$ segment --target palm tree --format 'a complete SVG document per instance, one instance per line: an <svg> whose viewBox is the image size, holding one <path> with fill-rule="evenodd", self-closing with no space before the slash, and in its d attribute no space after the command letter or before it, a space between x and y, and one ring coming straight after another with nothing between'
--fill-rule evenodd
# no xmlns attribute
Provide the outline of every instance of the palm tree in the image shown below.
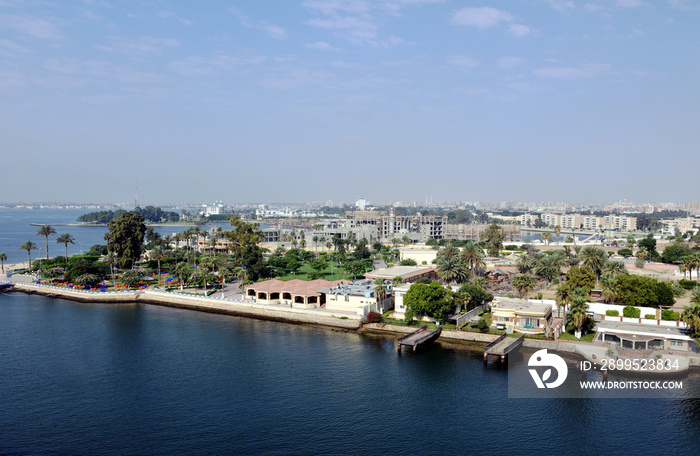
<svg viewBox="0 0 700 456"><path fill-rule="evenodd" d="M535 258L527 253L524 253L519 256L516 264L518 269L520 273L525 274L531 272L534 268L536 263Z"/></svg>
<svg viewBox="0 0 700 456"><path fill-rule="evenodd" d="M561 227L559 225L555 225L554 228L554 233L556 234L557 244L558 246L559 240L559 236L561 231Z"/></svg>
<svg viewBox="0 0 700 456"><path fill-rule="evenodd" d="M602 287L603 293L603 297L605 301L609 303L614 304L616 299L620 298L620 294L618 288L618 283L616 279L611 277L606 277L604 274L601 278L600 283Z"/></svg>
<svg viewBox="0 0 700 456"><path fill-rule="evenodd" d="M462 259L468 270L470 277L476 276L485 266L483 249L474 242L469 241L465 244L461 253Z"/></svg>
<svg viewBox="0 0 700 456"><path fill-rule="evenodd" d="M552 234L547 232L543 233L542 232L541 239L546 242L544 243L547 245L551 242L552 238Z"/></svg>
<svg viewBox="0 0 700 456"><path fill-rule="evenodd" d="M597 280L599 280L602 269L606 260L606 255L603 249L591 246L588 246L583 249L581 253L583 261L583 265L589 267L596 275Z"/></svg>
<svg viewBox="0 0 700 456"><path fill-rule="evenodd" d="M610 279L613 279L622 274L627 274L627 270L624 264L620 261L606 261L603 266L602 271L602 277Z"/></svg>
<svg viewBox="0 0 700 456"><path fill-rule="evenodd" d="M560 257L557 255L546 255L537 263L534 269L535 274L540 277L547 279L548 284L552 282L555 278L559 278L561 273L560 268Z"/></svg>
<svg viewBox="0 0 700 456"><path fill-rule="evenodd" d="M114 264L118 259L118 255L114 252L110 251L104 256L105 260L110 266L111 275L113 284L114 286L115 280L114 268Z"/></svg>
<svg viewBox="0 0 700 456"><path fill-rule="evenodd" d="M469 273L460 258L460 251L454 244L448 244L438 252L436 263L438 276L446 283L450 283L455 282L460 283L469 277Z"/></svg>
<svg viewBox="0 0 700 456"><path fill-rule="evenodd" d="M317 253L317 244L319 240L319 237L316 235L314 235L312 239L314 245L314 249Z"/></svg>
<svg viewBox="0 0 700 456"><path fill-rule="evenodd" d="M162 259L164 255L164 251L162 247L158 246L151 250L151 252L152 256L157 260L158 276L158 284L160 284L161 280L161 259Z"/></svg>
<svg viewBox="0 0 700 456"><path fill-rule="evenodd" d="M374 281L374 290L380 312L383 312L383 303L384 299L388 296L388 291L385 285L385 280L382 278L376 278Z"/></svg>
<svg viewBox="0 0 700 456"><path fill-rule="evenodd" d="M189 272L189 266L187 263L183 262L178 262L175 267L175 271L178 276L180 285L180 290L184 289L183 288L183 278L185 274L185 273Z"/></svg>
<svg viewBox="0 0 700 456"><path fill-rule="evenodd" d="M70 244L75 244L75 239L68 233L64 233L57 238L57 243L63 243L65 247L65 258L66 262L68 261L67 252L67 246L70 242Z"/></svg>
<svg viewBox="0 0 700 456"><path fill-rule="evenodd" d="M56 234L56 232L54 228L49 225L43 225L38 229L37 234L37 236L45 236L46 242L46 257L47 261L49 259L48 244L48 236Z"/></svg>
<svg viewBox="0 0 700 456"><path fill-rule="evenodd" d="M31 256L30 252L37 249L37 245L31 241L27 240L29 241L27 241L20 245L19 249L22 250L26 250L28 254L28 259L29 269L30 273L32 271Z"/></svg>
<svg viewBox="0 0 700 456"><path fill-rule="evenodd" d="M4 261L8 260L7 259L7 257L5 253L4 252L0 252L0 262L2 265L2 270L3 274L5 272L4 267Z"/></svg>
<svg viewBox="0 0 700 456"><path fill-rule="evenodd" d="M564 318L566 318L566 310L567 306L571 299L570 287L564 284L560 284L557 290L555 299L557 304L558 316L560 316L560 311L563 307L564 313Z"/></svg>
<svg viewBox="0 0 700 456"><path fill-rule="evenodd" d="M688 325L688 329L692 337L697 337L698 333L700 330L700 300L696 301L692 301L690 305L685 307L681 315L681 320Z"/></svg>
<svg viewBox="0 0 700 456"><path fill-rule="evenodd" d="M533 290L535 286L536 282L535 277L530 275L522 274L518 274L513 277L512 282L512 286L517 289L521 298L525 295Z"/></svg>
<svg viewBox="0 0 700 456"><path fill-rule="evenodd" d="M322 246L326 243L326 239L325 236L321 236L319 239L319 243L320 242Z"/></svg>
<svg viewBox="0 0 700 456"><path fill-rule="evenodd" d="M576 329L576 331L580 333L583 325L588 318L587 312L588 306L585 296L579 295L575 295L572 300L570 312L570 316L573 324Z"/></svg>

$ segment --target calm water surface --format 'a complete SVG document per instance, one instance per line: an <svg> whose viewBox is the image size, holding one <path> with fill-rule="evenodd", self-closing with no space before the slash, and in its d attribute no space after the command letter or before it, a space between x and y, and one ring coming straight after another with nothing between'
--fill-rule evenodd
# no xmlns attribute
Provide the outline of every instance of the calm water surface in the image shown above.
<svg viewBox="0 0 700 456"><path fill-rule="evenodd" d="M543 400L507 399L507 370L483 365L481 352L437 347L421 353L397 356L393 340L301 326L142 305L94 305L16 293L0 295L0 454L256 454L268 455L343 454L359 455L428 454L581 454L696 455L700 446L700 402L689 400Z"/></svg>

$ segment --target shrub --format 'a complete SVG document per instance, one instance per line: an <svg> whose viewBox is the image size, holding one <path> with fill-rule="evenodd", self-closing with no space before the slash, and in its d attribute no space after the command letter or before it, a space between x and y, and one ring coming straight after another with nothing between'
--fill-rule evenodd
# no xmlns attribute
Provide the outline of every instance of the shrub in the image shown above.
<svg viewBox="0 0 700 456"><path fill-rule="evenodd" d="M652 314L645 314L644 318L647 319L656 319L656 316Z"/></svg>
<svg viewBox="0 0 700 456"><path fill-rule="evenodd" d="M482 318L478 320L477 327L480 331L486 331L488 328L486 321Z"/></svg>
<svg viewBox="0 0 700 456"><path fill-rule="evenodd" d="M374 312L369 312L366 317L366 322L369 323L380 323L382 320L382 315L378 313Z"/></svg>
<svg viewBox="0 0 700 456"><path fill-rule="evenodd" d="M609 316L619 316L619 311L617 310L606 310L606 315Z"/></svg>
<svg viewBox="0 0 700 456"><path fill-rule="evenodd" d="M661 316L662 320L669 321L676 321L680 320L680 313L668 309L662 311Z"/></svg>
<svg viewBox="0 0 700 456"><path fill-rule="evenodd" d="M623 308L623 316L629 318L639 318L641 314L641 310L638 308L628 305Z"/></svg>
<svg viewBox="0 0 700 456"><path fill-rule="evenodd" d="M618 250L618 254L624 257L629 257L633 255L633 251L631 249L627 248L625 248Z"/></svg>
<svg viewBox="0 0 700 456"><path fill-rule="evenodd" d="M694 280L681 280L678 282L680 286L687 290L691 290L695 288L698 284L698 282Z"/></svg>
<svg viewBox="0 0 700 456"><path fill-rule="evenodd" d="M515 245L507 245L503 247L505 250L514 251L512 250L516 250L519 248Z"/></svg>

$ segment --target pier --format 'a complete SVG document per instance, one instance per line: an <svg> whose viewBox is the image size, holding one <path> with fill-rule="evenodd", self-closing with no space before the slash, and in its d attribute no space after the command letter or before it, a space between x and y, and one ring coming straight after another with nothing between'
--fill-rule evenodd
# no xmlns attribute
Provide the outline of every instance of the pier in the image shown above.
<svg viewBox="0 0 700 456"><path fill-rule="evenodd" d="M399 354L403 346L411 347L414 352L418 349L419 346L430 343L437 339L441 333L441 329L431 330L426 327L428 326L424 326L419 329L398 339L398 343L397 347Z"/></svg>
<svg viewBox="0 0 700 456"><path fill-rule="evenodd" d="M484 363L488 363L488 356L496 356L500 357L500 362L504 364L507 360L507 355L512 351L520 347L523 343L524 339L524 335L522 335L516 339L508 338L506 334L504 334L486 346L484 350Z"/></svg>

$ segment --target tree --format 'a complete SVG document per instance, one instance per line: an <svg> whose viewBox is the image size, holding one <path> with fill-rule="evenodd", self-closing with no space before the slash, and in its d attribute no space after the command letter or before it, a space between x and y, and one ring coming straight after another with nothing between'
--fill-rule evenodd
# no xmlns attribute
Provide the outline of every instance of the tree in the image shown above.
<svg viewBox="0 0 700 456"><path fill-rule="evenodd" d="M488 255L493 256L498 256L500 251L503 247L503 241L506 236L499 225L495 224L491 224L485 231L480 234L480 241L485 243L487 247L487 251Z"/></svg>
<svg viewBox="0 0 700 456"><path fill-rule="evenodd" d="M131 268L136 261L141 257L144 248L143 243L146 230L143 217L137 214L128 212L123 214L118 219L110 221L108 225L110 240L108 243L109 250L115 252L119 258L120 266L123 269Z"/></svg>
<svg viewBox="0 0 700 456"><path fill-rule="evenodd" d="M43 225L38 229L37 234L37 236L45 236L46 244L46 257L47 261L49 259L48 242L48 237L51 235L57 234L54 228L49 225Z"/></svg>
<svg viewBox="0 0 700 456"><path fill-rule="evenodd" d="M542 241L544 241L546 245L550 245L548 244L551 243L552 239L552 234L548 232L544 232L546 233L542 233L541 237Z"/></svg>
<svg viewBox="0 0 700 456"><path fill-rule="evenodd" d="M565 310L564 311L564 317L566 317L566 309L569 302L571 301L572 289L564 284L560 284L557 290L555 299L557 307L558 316L562 316L560 314L561 309Z"/></svg>
<svg viewBox="0 0 700 456"><path fill-rule="evenodd" d="M526 294L530 292L535 288L536 280L534 276L523 274L517 274L512 279L512 286L517 289L521 298Z"/></svg>
<svg viewBox="0 0 700 456"><path fill-rule="evenodd" d="M175 272L178 276L181 290L183 289L183 280L186 278L190 271L190 267L187 263L183 262L180 262L175 265Z"/></svg>
<svg viewBox="0 0 700 456"><path fill-rule="evenodd" d="M586 295L589 294L595 285L596 276L588 267L582 266L584 267L571 267L567 273L565 286L569 287L571 292L578 288L583 288Z"/></svg>
<svg viewBox="0 0 700 456"><path fill-rule="evenodd" d="M75 240L70 234L66 233L60 235L57 239L57 243L63 243L65 247L65 258L66 262L68 261L67 250L67 246L70 242L70 244L75 244Z"/></svg>
<svg viewBox="0 0 700 456"><path fill-rule="evenodd" d="M110 272L112 280L113 285L115 281L114 267L114 263L118 260L118 258L115 252L110 251L104 256L104 260L110 265Z"/></svg>
<svg viewBox="0 0 700 456"><path fill-rule="evenodd" d="M577 332L580 333L584 324L589 318L587 314L588 305L584 294L579 293L575 293L572 299L570 312L569 313L572 323L576 329Z"/></svg>
<svg viewBox="0 0 700 456"><path fill-rule="evenodd" d="M8 260L7 259L7 255L3 252L0 252L0 262L2 265L2 270L3 274L5 272L4 267L4 261Z"/></svg>
<svg viewBox="0 0 700 456"><path fill-rule="evenodd" d="M481 285L466 283L460 286L458 299L463 302L465 307L464 310L470 310L482 305L493 300L493 295L485 290Z"/></svg>
<svg viewBox="0 0 700 456"><path fill-rule="evenodd" d="M555 225L554 228L554 233L556 234L557 246L559 243L559 236L561 231L561 227L559 225Z"/></svg>
<svg viewBox="0 0 700 456"><path fill-rule="evenodd" d="M467 279L469 274L460 257L460 250L453 244L449 244L438 251L436 262L438 276L446 283L450 283L455 282L460 283Z"/></svg>
<svg viewBox="0 0 700 456"><path fill-rule="evenodd" d="M688 329L691 335L691 337L696 338L700 335L700 304L697 300L691 302L690 306L685 306L683 311L681 315L681 320L688 325Z"/></svg>
<svg viewBox="0 0 700 456"><path fill-rule="evenodd" d="M547 280L548 284L552 282L555 278L558 279L561 273L560 268L561 260L558 255L546 255L536 264L534 271L536 275L543 278Z"/></svg>
<svg viewBox="0 0 700 456"><path fill-rule="evenodd" d="M314 246L315 251L317 251L317 244L319 240L319 237L316 235L315 234L312 238L312 239Z"/></svg>
<svg viewBox="0 0 700 456"><path fill-rule="evenodd" d="M28 240L20 245L19 249L22 250L26 250L28 254L28 267L30 272L32 271L31 256L30 252L37 249L37 245L34 243Z"/></svg>
<svg viewBox="0 0 700 456"><path fill-rule="evenodd" d="M621 274L627 274L627 270L624 264L620 261L606 261L602 269L601 276L605 278L612 279L616 277Z"/></svg>
<svg viewBox="0 0 700 456"><path fill-rule="evenodd" d="M683 257L692 254L690 247L685 244L679 243L677 242L667 246L664 250L661 256L661 261L665 263L676 263L682 261Z"/></svg>
<svg viewBox="0 0 700 456"><path fill-rule="evenodd" d="M639 240L637 244L640 249L645 249L648 253L648 259L651 261L655 261L659 259L659 255L655 248L657 243L652 234L649 234L646 238Z"/></svg>
<svg viewBox="0 0 700 456"><path fill-rule="evenodd" d="M535 258L527 253L524 253L519 256L516 264L519 272L522 274L526 274L532 272L536 264Z"/></svg>
<svg viewBox="0 0 700 456"><path fill-rule="evenodd" d="M604 250L600 248L591 246L586 246L581 252L582 261L583 265L589 268L593 271L596 276L596 280L599 279L603 266L606 260L606 255Z"/></svg>
<svg viewBox="0 0 700 456"><path fill-rule="evenodd" d="M381 278L376 278L374 281L374 291L380 311L383 311L383 302L387 297L389 293L386 287L385 283L385 279Z"/></svg>
<svg viewBox="0 0 700 456"><path fill-rule="evenodd" d="M405 316L406 321L412 321L415 316L426 316L434 318L439 321L443 321L447 319L449 315L453 313L455 308L455 303L452 297L453 292L440 285L437 281L430 284L422 284L414 283L409 289L404 296L404 303L407 309Z"/></svg>
<svg viewBox="0 0 700 456"><path fill-rule="evenodd" d="M474 242L468 241L462 249L461 258L467 269L470 277L473 277L485 268L483 249Z"/></svg>

